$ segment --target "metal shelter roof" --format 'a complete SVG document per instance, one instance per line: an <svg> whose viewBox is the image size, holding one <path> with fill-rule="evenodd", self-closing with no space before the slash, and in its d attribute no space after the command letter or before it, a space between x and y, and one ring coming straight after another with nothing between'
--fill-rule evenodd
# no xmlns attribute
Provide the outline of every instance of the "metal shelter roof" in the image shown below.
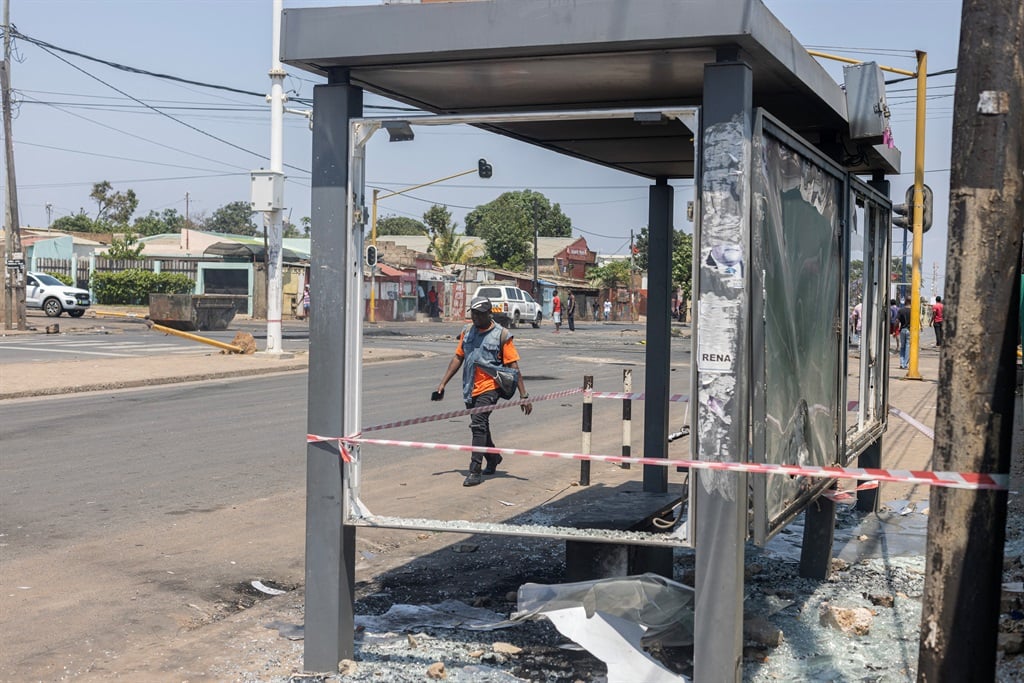
<svg viewBox="0 0 1024 683"><path fill-rule="evenodd" d="M698 106L702 100L704 66L731 52L751 66L755 102L812 143L825 147L827 153L844 148L846 157L861 157L850 170L899 172L899 152L879 145L859 149L849 140L845 98L841 88L759 0L482 0L465 2L284 9L281 59L292 66L327 76L332 70L347 70L352 84L429 112L455 114L529 111ZM692 134L676 120L656 125L620 120L525 122L477 125L545 148L646 177L682 178L694 176Z"/></svg>

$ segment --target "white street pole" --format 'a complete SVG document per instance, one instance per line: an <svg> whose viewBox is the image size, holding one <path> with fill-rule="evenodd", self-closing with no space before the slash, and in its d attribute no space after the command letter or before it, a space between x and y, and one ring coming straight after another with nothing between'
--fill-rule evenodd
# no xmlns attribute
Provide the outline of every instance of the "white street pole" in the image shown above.
<svg viewBox="0 0 1024 683"><path fill-rule="evenodd" d="M268 232L266 261L267 273L267 353L282 353L282 280L283 262L282 247L283 237L283 208L276 208L268 211L267 228ZM272 65L269 74L272 86L270 98L271 110L271 137L270 170L275 173L283 174L283 121L284 105L283 82L285 74L280 61L280 27L283 5L281 0L273 0Z"/></svg>

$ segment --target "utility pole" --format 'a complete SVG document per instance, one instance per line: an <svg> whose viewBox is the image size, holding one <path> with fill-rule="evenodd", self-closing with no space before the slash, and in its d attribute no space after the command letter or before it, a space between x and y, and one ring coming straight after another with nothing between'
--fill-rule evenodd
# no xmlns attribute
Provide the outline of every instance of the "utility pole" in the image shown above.
<svg viewBox="0 0 1024 683"><path fill-rule="evenodd" d="M941 349L933 463L934 470L1007 475L1010 470L1014 421L1017 337L1019 326L1024 180L1020 171L1024 164L1024 76L1019 51L1024 22L1019 0L963 0L954 108L950 188L950 218L944 291L946 338ZM931 491L918 662L918 681L992 681L995 676L1008 491L972 490L933 487Z"/></svg>
<svg viewBox="0 0 1024 683"><path fill-rule="evenodd" d="M272 63L269 73L271 81L271 93L268 99L271 106L271 133L270 172L253 172L253 209L264 212L266 241L265 258L267 285L267 341L266 354L282 356L282 283L283 257L282 253L283 233L283 119L285 98L283 88L285 74L280 59L280 44L282 0L273 0ZM258 184L270 188L269 193L258 188Z"/></svg>
<svg viewBox="0 0 1024 683"><path fill-rule="evenodd" d="M910 299L911 322L909 340L910 347L909 362L906 379L922 380L919 370L920 330L921 326L920 305L921 273L923 246L924 173L925 145L927 52L917 51L916 98L915 160L912 223L913 228L911 284Z"/></svg>
<svg viewBox="0 0 1024 683"><path fill-rule="evenodd" d="M2 90L2 107L7 175L5 249L4 313L5 329L27 329L25 301L24 257L21 244L11 116L10 51L11 37L10 33L9 6L10 0L4 0L3 9L4 43L4 54L0 76L0 90Z"/></svg>

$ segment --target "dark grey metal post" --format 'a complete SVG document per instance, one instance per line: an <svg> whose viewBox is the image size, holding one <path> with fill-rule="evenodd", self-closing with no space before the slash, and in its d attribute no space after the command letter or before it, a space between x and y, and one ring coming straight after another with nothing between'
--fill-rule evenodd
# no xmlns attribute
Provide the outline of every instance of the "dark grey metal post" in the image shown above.
<svg viewBox="0 0 1024 683"><path fill-rule="evenodd" d="M805 510L804 529L800 560L800 577L821 580L827 579L831 571L831 558L834 541L835 518L837 505L833 500L822 495L810 503ZM834 485L831 490L836 490Z"/></svg>
<svg viewBox="0 0 1024 683"><path fill-rule="evenodd" d="M673 238L673 219L674 191L664 178L659 178L649 190L649 227L648 300L646 330L647 348L646 352L643 456L650 458L666 458L667 454L671 330L669 313ZM671 578L673 573L671 548L637 547L634 565L637 571L655 573ZM643 469L643 488L645 492L665 493L668 489L668 467L645 465Z"/></svg>
<svg viewBox="0 0 1024 683"><path fill-rule="evenodd" d="M740 61L737 51L720 50L717 63L705 66L701 129L700 182L702 215L694 250L697 276L694 392L697 438L695 455L702 460L747 461L750 365L747 319L749 315L749 273L722 273L707 262L713 247L731 243L742 248L744 264L749 264L750 232L749 224L752 120L752 76L750 67ZM694 680L726 682L742 680L742 639L744 576L744 548L747 526L747 479L744 474L698 470L695 484L696 546Z"/></svg>
<svg viewBox="0 0 1024 683"><path fill-rule="evenodd" d="M648 458L667 457L668 416L670 368L670 320L669 315L673 237L673 213L674 191L665 179L658 179L656 185L649 187L649 225L648 296L646 330L647 349L645 374L644 429L643 456ZM644 491L662 493L667 491L667 468L645 465L643 475Z"/></svg>
<svg viewBox="0 0 1024 683"><path fill-rule="evenodd" d="M361 311L350 311L346 305L351 284L345 276L347 259L351 258L346 218L347 204L349 119L362 115L362 89L349 85L345 74L332 74L327 85L315 85L312 168L311 263L311 309L308 384L308 433L329 436L343 436L345 404L343 393L347 375L358 368L347 368L345 359L356 340L345 334L346 316L361 316ZM354 656L354 573L355 527L342 525L344 472L336 443L307 444L305 608L304 670L315 672L336 671L339 660Z"/></svg>

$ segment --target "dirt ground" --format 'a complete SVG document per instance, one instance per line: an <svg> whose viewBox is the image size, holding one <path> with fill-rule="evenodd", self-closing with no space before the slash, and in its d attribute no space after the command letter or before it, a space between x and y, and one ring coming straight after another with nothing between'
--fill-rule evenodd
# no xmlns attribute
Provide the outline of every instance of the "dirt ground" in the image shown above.
<svg viewBox="0 0 1024 683"><path fill-rule="evenodd" d="M3 560L3 642L0 675L2 681L237 681L271 683L290 681L423 681L442 663L448 681L546 681L557 683L604 680L606 665L591 653L563 648L569 641L544 620L494 632L426 627L407 632L358 634L355 659L342 673L303 674L304 579L304 491L298 490L228 508L205 510L123 534L113 554L108 544L79 543L28 561ZM779 535L778 542L764 551L748 545L746 613L749 626L744 654L744 680L914 681L924 568L922 528L927 525L927 489L884 485L881 500L889 506L879 517L840 510L833 576L825 582L800 579L793 548L799 543L799 525ZM516 609L516 591L525 583L564 582L564 542L541 539L360 528L356 539L356 615L381 615L394 605L432 605L454 599L505 617ZM573 490L573 475L542 461L526 477L501 476L468 494L457 485L440 501L448 518L503 519ZM1007 528L999 681L1024 681L1024 593L1012 585L1024 581L1024 500L1011 492ZM402 483L432 474L397 466L374 474L402 491L391 500L368 500L395 514L424 515L426 493ZM850 635L821 624L821 614L828 604L873 612L868 634ZM652 655L677 674L692 673L692 647L652 648ZM674 578L692 586L693 552L681 549L674 551ZM1014 447L1012 492L1024 486L1024 460L1019 440ZM919 435L891 433L888 448L907 453ZM595 465L595 480L613 482L624 473L612 466ZM882 537L892 552L884 555L859 552ZM285 592L274 597L252 586L252 580ZM11 577L31 577L31 582L12 584Z"/></svg>

